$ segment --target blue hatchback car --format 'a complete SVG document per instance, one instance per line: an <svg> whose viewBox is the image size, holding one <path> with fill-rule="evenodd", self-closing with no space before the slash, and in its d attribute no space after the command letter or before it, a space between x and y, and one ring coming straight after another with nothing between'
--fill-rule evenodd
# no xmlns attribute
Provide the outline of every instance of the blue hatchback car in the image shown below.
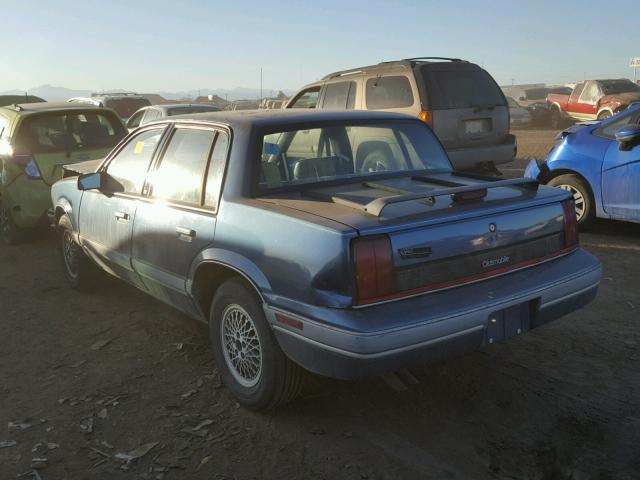
<svg viewBox="0 0 640 480"><path fill-rule="evenodd" d="M532 160L526 168L525 177L539 180L540 182L567 190L573 194L579 223L583 223L595 217L636 222L640 222L640 104L635 104L623 112L605 121L587 125L576 125L562 132L559 136L560 140L543 162Z"/></svg>

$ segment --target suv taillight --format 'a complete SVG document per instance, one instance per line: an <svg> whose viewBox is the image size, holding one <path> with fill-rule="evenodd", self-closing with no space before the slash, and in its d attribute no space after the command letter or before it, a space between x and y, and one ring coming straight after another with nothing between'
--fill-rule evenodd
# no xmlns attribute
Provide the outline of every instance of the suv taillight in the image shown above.
<svg viewBox="0 0 640 480"><path fill-rule="evenodd" d="M433 112L429 111L424 111L424 110L419 113L419 114L418 118L432 128L433 128Z"/></svg>
<svg viewBox="0 0 640 480"><path fill-rule="evenodd" d="M578 225L574 201L571 199L565 201L562 203L564 218L565 248L577 246L579 242Z"/></svg>
<svg viewBox="0 0 640 480"><path fill-rule="evenodd" d="M357 295L358 296L357 303L370 303L374 300L388 295L394 292L395 288L395 282L391 244L389 237L377 237L372 239L362 238L356 239L354 243L354 252Z"/></svg>

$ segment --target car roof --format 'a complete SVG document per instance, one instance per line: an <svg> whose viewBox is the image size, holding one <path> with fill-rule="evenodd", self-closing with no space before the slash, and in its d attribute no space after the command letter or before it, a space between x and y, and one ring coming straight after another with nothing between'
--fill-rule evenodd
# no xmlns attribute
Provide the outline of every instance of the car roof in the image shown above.
<svg viewBox="0 0 640 480"><path fill-rule="evenodd" d="M177 103L175 104L159 104L148 106L142 108L154 108L166 111L176 109L185 109L189 108L202 109L215 109L220 110L220 108L214 105L186 103Z"/></svg>
<svg viewBox="0 0 640 480"><path fill-rule="evenodd" d="M81 103L57 102L37 102L35 103L31 103L15 104L7 106L1 108L14 112L21 113L27 113L42 112L60 110L74 110L78 109L85 110L107 110L96 105Z"/></svg>
<svg viewBox="0 0 640 480"><path fill-rule="evenodd" d="M352 110L334 110L278 109L276 110L250 110L195 113L174 116L163 120L146 124L173 122L173 123L189 121L203 123L222 124L232 127L260 127L258 128L286 126L316 122L351 121L384 120L405 120L412 119L418 121L417 117L391 112Z"/></svg>

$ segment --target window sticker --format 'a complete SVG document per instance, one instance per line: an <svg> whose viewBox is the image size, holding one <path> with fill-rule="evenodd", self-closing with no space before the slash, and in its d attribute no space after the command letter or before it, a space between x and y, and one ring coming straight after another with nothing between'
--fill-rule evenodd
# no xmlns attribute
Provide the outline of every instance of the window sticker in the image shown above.
<svg viewBox="0 0 640 480"><path fill-rule="evenodd" d="M143 151L145 143L144 141L138 141L135 146L134 149L134 154L139 154Z"/></svg>
<svg viewBox="0 0 640 480"><path fill-rule="evenodd" d="M276 155L276 156L280 154L280 147L278 144L272 143L265 143L264 146L264 154L271 155Z"/></svg>

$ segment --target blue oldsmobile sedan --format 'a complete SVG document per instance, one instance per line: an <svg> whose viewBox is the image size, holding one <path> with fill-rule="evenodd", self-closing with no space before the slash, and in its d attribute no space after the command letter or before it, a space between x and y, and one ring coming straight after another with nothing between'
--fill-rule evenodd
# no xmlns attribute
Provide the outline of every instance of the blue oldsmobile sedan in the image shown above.
<svg viewBox="0 0 640 480"><path fill-rule="evenodd" d="M280 111L224 112L173 117L143 126L130 134L102 161L75 165L51 189L64 273L72 287L85 290L99 280L99 268L208 324L213 350L221 378L242 405L263 410L292 400L301 390L306 371L342 379L374 375L495 343L519 335L577 309L594 299L601 276L601 264L579 246L575 210L570 193L527 179L500 180L452 171L447 155L428 126L415 118L387 112Z"/></svg>
<svg viewBox="0 0 640 480"><path fill-rule="evenodd" d="M587 222L595 217L636 222L640 222L640 104L636 104L605 121L591 124L578 124L560 133L558 143L543 162L531 161L525 172L525 177L539 180L540 182L561 188L571 192L575 202L577 218L579 223Z"/></svg>

